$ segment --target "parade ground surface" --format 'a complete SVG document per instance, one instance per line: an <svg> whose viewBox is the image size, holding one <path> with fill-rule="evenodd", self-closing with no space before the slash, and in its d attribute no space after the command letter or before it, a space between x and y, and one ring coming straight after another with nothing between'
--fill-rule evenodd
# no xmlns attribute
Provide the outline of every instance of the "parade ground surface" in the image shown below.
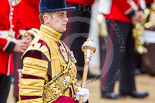
<svg viewBox="0 0 155 103"><path fill-rule="evenodd" d="M115 100L105 99L101 98L100 91L100 78L96 78L96 80L94 79L88 79L87 83L87 87L90 91L90 94L89 103L155 103L155 77L153 77L147 74L141 74L136 76L136 83L137 91L141 92L142 91L147 90L149 92L149 96L147 98L141 99L136 99L129 97L121 98L117 100ZM13 93L12 87L14 86L11 86L11 88L9 98L7 103L16 103L12 101L14 101L14 98L12 96L12 91ZM118 90L119 84L117 81L115 88L115 92L118 93ZM79 84L82 81L78 81L78 86Z"/></svg>
<svg viewBox="0 0 155 103"><path fill-rule="evenodd" d="M90 85L87 86L87 88L89 88L91 94L90 95L90 103L155 103L155 77L152 77L148 75L144 75L144 74L142 75L137 75L136 78L136 83L137 91L141 92L142 91L147 90L149 92L149 96L147 98L141 99L136 99L129 97L121 98L117 100L106 99L102 99L100 93L100 80L98 80ZM119 83L117 81L115 89L115 93L119 93L118 92Z"/></svg>

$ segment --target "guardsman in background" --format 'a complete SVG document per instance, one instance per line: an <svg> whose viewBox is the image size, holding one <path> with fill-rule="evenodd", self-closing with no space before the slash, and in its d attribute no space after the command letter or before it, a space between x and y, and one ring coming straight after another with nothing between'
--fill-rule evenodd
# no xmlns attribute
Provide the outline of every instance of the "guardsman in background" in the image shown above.
<svg viewBox="0 0 155 103"><path fill-rule="evenodd" d="M81 49L81 47L84 42L88 37L89 29L90 25L91 11L91 7L94 2L94 0L66 0L68 6L75 6L76 8L77 9L68 12L68 16L71 16L71 18L69 18L69 22L67 26L67 30L66 31L62 37L62 39L70 48L74 53L74 55L77 60L76 66L77 68L77 79L80 79L82 77L84 64L84 55ZM89 72L88 73L88 78L92 78L96 76L95 75Z"/></svg>
<svg viewBox="0 0 155 103"><path fill-rule="evenodd" d="M105 39L107 39L107 45L106 56L102 70L101 87L102 97L105 98L116 99L120 97L118 95L114 93L114 87L115 83L120 73L120 82L119 91L121 96L126 96L128 95L137 98L143 98L148 96L148 92L143 92L139 93L136 91L135 80L134 72L136 67L137 58L137 54L135 52L134 44L134 40L132 36L133 23L137 22L141 22L143 18L143 14L141 10L140 12L138 7L137 9L137 5L139 7L139 0L112 0L110 14L106 15L103 15L106 17L109 36ZM135 12L135 8L138 10L137 12ZM132 5L135 4L133 5L135 6L130 6L132 1Z"/></svg>
<svg viewBox="0 0 155 103"><path fill-rule="evenodd" d="M29 37L24 38L26 39L19 40L15 39L19 36L17 35L15 35L17 18L17 5L16 7L17 2L14 0L1 0L0 7L0 66L1 64L0 71L0 103L6 103L6 102L8 95L10 87L10 76L13 72L13 52L24 52L26 48L27 50L28 44L31 40L31 38Z"/></svg>
<svg viewBox="0 0 155 103"><path fill-rule="evenodd" d="M84 96L83 101L83 102L87 102L89 95L89 90L85 88L78 88L78 91L76 91L76 73L77 71L75 65L76 61L73 55L73 54L65 44L61 41L60 40L62 33L62 32L66 31L66 26L68 21L67 14L67 10L72 10L76 8L74 7L67 7L66 4L65 0L41 0L40 3L40 17L41 23L40 30L33 40L30 44L28 48L23 55L24 60L23 61L23 65L22 76L20 80L20 98L19 103L48 103L76 103L76 100L79 100L80 95Z"/></svg>

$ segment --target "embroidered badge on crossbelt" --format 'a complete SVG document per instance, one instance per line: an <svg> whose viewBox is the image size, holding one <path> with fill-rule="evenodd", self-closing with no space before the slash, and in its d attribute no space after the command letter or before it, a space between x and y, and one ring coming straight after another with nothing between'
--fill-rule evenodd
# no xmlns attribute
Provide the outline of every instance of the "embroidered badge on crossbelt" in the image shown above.
<svg viewBox="0 0 155 103"><path fill-rule="evenodd" d="M77 62L72 51L69 51L69 55L73 63L76 63Z"/></svg>

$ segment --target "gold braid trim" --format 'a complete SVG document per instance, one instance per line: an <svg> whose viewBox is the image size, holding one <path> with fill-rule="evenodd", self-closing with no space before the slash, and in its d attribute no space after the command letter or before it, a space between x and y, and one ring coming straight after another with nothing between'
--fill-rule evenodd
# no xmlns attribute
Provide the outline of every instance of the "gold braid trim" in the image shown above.
<svg viewBox="0 0 155 103"><path fill-rule="evenodd" d="M31 89L22 89L21 87L20 91L20 95L25 96L42 96L43 94L43 88L42 90L38 90L38 88L33 89L35 88ZM23 86L23 88L24 88L24 87Z"/></svg>
<svg viewBox="0 0 155 103"><path fill-rule="evenodd" d="M44 80L36 79L21 79L20 84L20 95L25 96L42 96L43 94L43 92Z"/></svg>
<svg viewBox="0 0 155 103"><path fill-rule="evenodd" d="M47 43L50 49L50 54L51 52L50 56L51 54L51 65L52 71L51 75L52 73L52 78L56 77L57 75L63 71L63 69L62 65L65 64L65 60L64 62L63 58L60 53L59 48L57 45L57 43L51 39L51 41L49 38L45 38L41 37L41 39Z"/></svg>
<svg viewBox="0 0 155 103"><path fill-rule="evenodd" d="M48 66L48 62L43 60L33 58L27 57L25 57L23 63L24 61L23 71L22 69L22 74L26 74L40 77L45 78L46 76Z"/></svg>
<svg viewBox="0 0 155 103"><path fill-rule="evenodd" d="M27 89L36 88L40 90L42 90L42 88L44 85L44 80L38 79L27 79L21 78L20 81L20 88L24 89L25 87Z"/></svg>
<svg viewBox="0 0 155 103"><path fill-rule="evenodd" d="M41 34L42 35L44 36L45 34L45 37L49 37L52 38L50 37L54 38L52 40L54 39L55 41L59 41L62 35L62 34L47 26L42 24L40 28Z"/></svg>
<svg viewBox="0 0 155 103"><path fill-rule="evenodd" d="M16 103L43 103L42 98L36 98L38 99L34 99L22 100Z"/></svg>

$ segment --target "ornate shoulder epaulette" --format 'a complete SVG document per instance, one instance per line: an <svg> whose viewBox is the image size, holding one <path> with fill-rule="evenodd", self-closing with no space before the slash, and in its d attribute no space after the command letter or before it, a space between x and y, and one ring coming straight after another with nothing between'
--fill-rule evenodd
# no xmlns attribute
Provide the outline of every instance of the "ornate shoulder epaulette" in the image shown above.
<svg viewBox="0 0 155 103"><path fill-rule="evenodd" d="M48 49L45 45L41 46L41 43L36 43L40 40L39 37L35 37L37 38L34 38L32 42L30 44L28 48L23 54L21 58L23 58L28 51L39 51L45 55L48 59L50 61L51 61L50 54Z"/></svg>

